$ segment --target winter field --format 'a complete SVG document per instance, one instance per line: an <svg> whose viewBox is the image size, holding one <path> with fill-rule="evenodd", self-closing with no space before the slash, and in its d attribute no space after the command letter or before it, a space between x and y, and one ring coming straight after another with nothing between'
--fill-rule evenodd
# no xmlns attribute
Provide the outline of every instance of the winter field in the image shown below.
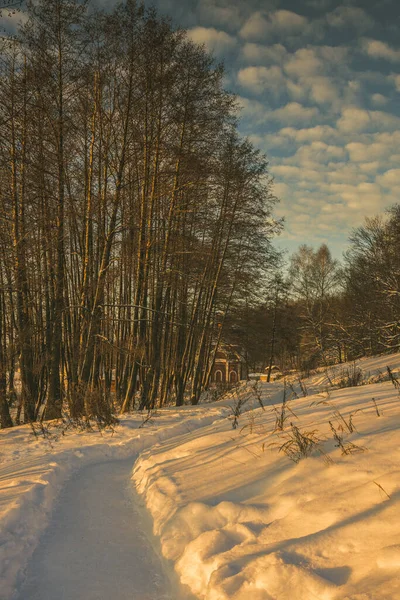
<svg viewBox="0 0 400 600"><path fill-rule="evenodd" d="M300 382L294 374L284 387L283 381L244 386L218 403L159 411L146 421L146 415L123 418L113 431L80 432L51 422L44 434L37 425L0 431L0 600L101 600L105 599L170 600L199 598L206 600L400 600L400 395L395 376L400 367L400 354L372 358L320 372ZM387 365L395 375L390 381Z"/></svg>

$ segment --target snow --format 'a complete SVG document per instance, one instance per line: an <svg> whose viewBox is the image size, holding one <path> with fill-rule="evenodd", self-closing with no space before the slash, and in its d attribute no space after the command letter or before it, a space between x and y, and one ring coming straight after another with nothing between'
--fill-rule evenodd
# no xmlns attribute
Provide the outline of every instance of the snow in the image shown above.
<svg viewBox="0 0 400 600"><path fill-rule="evenodd" d="M19 589L24 577L24 570L50 520L57 498L65 483L74 473L84 467L108 461L113 463L118 460L131 458L131 465L143 449L154 446L166 439L210 423L228 414L224 406L210 406L208 411L195 407L160 411L142 427L144 419L140 415L123 418L115 430L82 432L57 427L54 423L50 423L48 436L34 435L29 425L0 431L0 600L10 600ZM108 502L108 486L105 480L103 489L104 503ZM103 573L105 580L108 574Z"/></svg>
<svg viewBox="0 0 400 600"><path fill-rule="evenodd" d="M160 536L163 554L174 563L181 579L197 597L207 600L289 599L294 600L328 599L367 600L400 598L400 397L390 382L322 392L289 401L288 419L282 432L274 432L277 413L272 409L283 399L282 382L260 385L264 401L268 402L264 410L256 408L239 416L239 426L234 432L229 419L168 441L142 454L137 461L133 479L153 518L155 535ZM291 438L291 422L302 431L314 432L319 442L310 456L294 463L278 449ZM368 379L388 364L398 369L400 357L398 355L360 362L368 368ZM325 388L326 380L320 373L306 381L308 389L316 389L321 380ZM335 444L329 421L343 438L346 455ZM351 416L356 429L351 433L345 430Z"/></svg>
<svg viewBox="0 0 400 600"><path fill-rule="evenodd" d="M319 372L304 381L310 394L304 398L294 376L293 385L299 397L288 400L282 431L275 429L281 415L283 381L257 384L265 409L261 408L251 383L217 404L162 410L140 430L141 417L128 417L112 432L72 433L47 440L39 436L36 440L27 426L0 432L0 598L11 600L14 591L32 590L17 600L57 597L45 594L46 585L53 589L59 577L46 570L60 540L69 539L61 564L83 570L65 598L125 598L129 596L145 599L178 598L178 590L165 572L171 566L193 597L205 600L400 600L400 395L390 381L385 381L387 364L396 372L400 368L400 354L360 360L365 385L339 389L329 387L329 381L340 381L345 370L354 368L353 364L339 366L327 373ZM121 491L136 458L131 480L148 511L163 560L154 556L140 532L134 532L144 518L134 501L131 505ZM76 519L77 531L84 532L82 543L68 537L77 509L77 499L71 514L63 513L81 488L89 493L90 505L102 500L93 515L104 514L104 507L110 507L105 518L92 519L85 531L85 511ZM298 457L293 439L297 430L314 441L306 450L307 457ZM107 541L120 550L107 568L102 562ZM136 575L127 568L126 557L147 556ZM232 428L235 406L242 403L237 429ZM111 574L122 586L106 587ZM282 452L285 447L298 462ZM96 530L97 521L104 534Z"/></svg>
<svg viewBox="0 0 400 600"><path fill-rule="evenodd" d="M26 579L18 596L19 600L55 600L54 591L57 590L57 600L69 600L76 598L95 600L112 598L118 589L119 597L130 598L134 594L142 600L176 600L162 565L142 529L142 519L131 496L132 487L128 485L130 472L132 468L132 459L121 461L111 461L83 468L73 475L62 490L49 526L29 564ZM107 495L103 494L106 481Z"/></svg>
<svg viewBox="0 0 400 600"><path fill-rule="evenodd" d="M340 364L326 368L321 368L308 380L310 384L310 389L317 391L325 389L331 385L338 383L349 375L351 376L356 370L360 371L361 375L362 383L373 383L388 380L387 366L396 374L400 368L399 364L398 354L392 354L373 357L367 357L356 360L350 363Z"/></svg>

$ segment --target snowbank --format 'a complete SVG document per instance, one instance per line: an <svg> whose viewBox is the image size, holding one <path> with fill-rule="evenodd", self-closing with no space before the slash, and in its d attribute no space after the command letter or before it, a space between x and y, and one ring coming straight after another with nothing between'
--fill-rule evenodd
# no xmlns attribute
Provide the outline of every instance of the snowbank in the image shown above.
<svg viewBox="0 0 400 600"><path fill-rule="evenodd" d="M114 459L134 458L144 449L158 444L164 440L206 425L228 414L226 407L220 405L206 409L188 407L172 410L168 409L160 411L141 429L143 421L140 416L124 418L114 431L73 432L67 430L64 436L61 429L50 423L49 435L45 438L39 433L35 436L29 425L0 431L0 600L10 600L18 577L35 548L41 534L45 529L56 498L61 487L73 472L86 465Z"/></svg>
<svg viewBox="0 0 400 600"><path fill-rule="evenodd" d="M363 384L376 383L389 380L387 369L388 366L393 372L398 374L400 367L398 354L390 354L373 357L367 357L359 359L349 363L340 364L318 369L316 373L307 379L310 389L317 391L332 386L345 386L347 379L359 379L358 384L363 385Z"/></svg>
<svg viewBox="0 0 400 600"><path fill-rule="evenodd" d="M237 430L231 429L232 417L168 441L142 453L136 464L133 479L153 518L155 534L160 537L163 554L174 563L181 579L197 597L206 600L323 600L327 599L366 600L399 600L400 591L400 395L390 382L323 392L289 401L284 417L282 431L276 431L277 419L281 418L282 381L261 386L265 410L257 408L240 416ZM296 430L315 442L305 452L311 455L296 463L283 453L284 447L297 461ZM399 367L400 357L396 355L367 361L369 373L378 372L388 364L395 369ZM317 388L318 374L306 382L308 388Z"/></svg>

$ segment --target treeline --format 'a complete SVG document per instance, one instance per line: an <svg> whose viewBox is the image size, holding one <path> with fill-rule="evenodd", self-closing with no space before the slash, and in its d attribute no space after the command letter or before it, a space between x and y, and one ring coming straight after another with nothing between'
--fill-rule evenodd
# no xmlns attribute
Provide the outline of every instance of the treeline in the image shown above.
<svg viewBox="0 0 400 600"><path fill-rule="evenodd" d="M43 418L59 418L66 409L73 418L94 417L107 421L114 410L158 407L173 401L178 405L189 399L195 405L207 384L215 349L231 307L240 303L275 258L269 241L279 227L269 213L274 202L265 157L238 136L235 99L223 89L223 69L203 50L154 12L130 0L108 13L97 12L74 0L41 0L27 5L26 20L16 38L3 39L0 60L0 410L2 427Z"/></svg>
<svg viewBox="0 0 400 600"><path fill-rule="evenodd" d="M349 240L349 246L341 263L333 259L327 246L323 245L316 250L303 244L291 257L284 277L280 271L275 277L263 302L242 307L230 324L230 335L245 348L250 370L268 369L274 363L283 370L298 369L307 372L317 367L349 361L365 356L400 350L400 205L395 205L382 215L366 220L364 225L354 230Z"/></svg>

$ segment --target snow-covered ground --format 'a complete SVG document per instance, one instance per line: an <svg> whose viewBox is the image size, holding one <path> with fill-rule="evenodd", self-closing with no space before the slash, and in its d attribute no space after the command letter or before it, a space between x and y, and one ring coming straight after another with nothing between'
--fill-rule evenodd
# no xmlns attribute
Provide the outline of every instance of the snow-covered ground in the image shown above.
<svg viewBox="0 0 400 600"><path fill-rule="evenodd" d="M303 397L295 377L292 384L299 398L286 388L286 398L290 397L282 414L283 381L258 386L264 406L263 410L250 384L220 403L161 411L140 430L141 417L123 419L113 433L68 433L56 439L35 438L27 426L0 432L0 598L10 600L15 590L21 590L22 573L48 522L53 505L65 480L82 466L98 463L123 458L137 457L132 480L151 514L154 533L160 541L162 552L194 596L206 600L400 600L400 393L390 381L341 389L331 389L329 381L346 379L341 375L355 366L351 364L339 367L337 372L318 373L304 382L309 394ZM400 366L400 354L359 361L365 380L384 379L387 364L396 372ZM132 583L132 598L160 600L163 593L149 590L155 582L149 578L148 590L136 592ZM112 575L99 568L97 586L101 588L101 578L118 578L118 560L111 563ZM115 585L114 600L125 598L129 583L124 574L123 593ZM89 551L87 544L76 548L75 560ZM101 490L107 504L109 491L106 475ZM244 403L237 412L237 428L231 428L237 403ZM44 551L45 535L33 559ZM125 548L127 536L121 534L121 546ZM27 572L33 571L31 560ZM66 534L60 528L59 538Z"/></svg>
<svg viewBox="0 0 400 600"><path fill-rule="evenodd" d="M30 596L18 596L24 577L24 570L51 518L51 514L58 496L68 478L82 468L106 462L116 465L121 459L131 459L131 465L143 449L156 446L164 440L209 424L217 419L227 417L228 409L221 405L204 408L164 409L143 425L146 415L123 418L113 431L78 432L50 423L48 435L44 438L38 428L36 436L28 425L0 431L0 600L9 600L17 596L22 600L30 600ZM105 583L111 578L115 580L116 575L99 569L97 579L93 584L98 589L108 590L107 585L100 586L103 579ZM114 482L103 481L103 509L111 505L110 492ZM77 541L76 556L84 563L86 559L85 550ZM105 526L104 515L99 515L98 522L99 529ZM119 594L117 585L113 599L127 598ZM65 568L73 578L72 565L65 564ZM54 591L54 600L59 600L60 589ZM75 500L75 512L80 510L79 500ZM152 600L162 600L160 596L148 596ZM103 548L95 547L92 552L102 552ZM67 523L63 536L68 535ZM100 595L95 600L104 600ZM79 596L73 596L74 600L78 600ZM122 519L119 526L124 527ZM106 593L104 599L111 597Z"/></svg>
<svg viewBox="0 0 400 600"><path fill-rule="evenodd" d="M97 600L105 598L139 598L143 600L177 600L177 596L164 572L162 564L154 551L142 522L142 517L131 497L133 487L129 483L129 477L132 467L132 459L120 461L111 461L82 468L71 477L63 488L58 499L48 527L29 563L25 580L17 596L20 600L69 600L81 598L85 600ZM103 494L106 485L108 494Z"/></svg>

